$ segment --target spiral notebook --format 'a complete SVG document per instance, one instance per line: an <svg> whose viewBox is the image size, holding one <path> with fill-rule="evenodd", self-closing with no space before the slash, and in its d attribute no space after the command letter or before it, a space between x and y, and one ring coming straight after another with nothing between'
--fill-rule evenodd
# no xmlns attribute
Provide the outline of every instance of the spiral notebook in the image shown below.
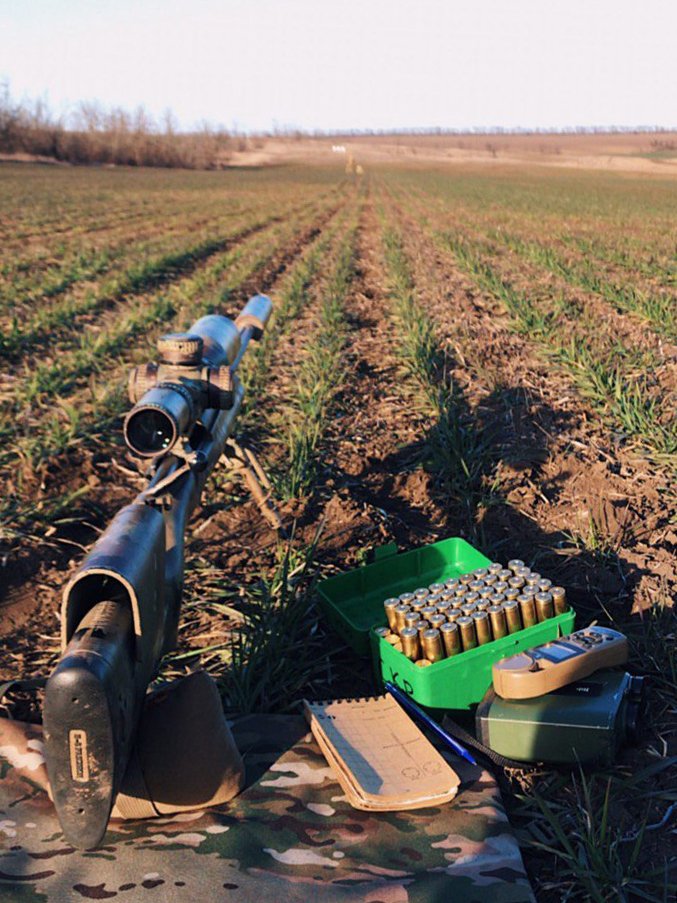
<svg viewBox="0 0 677 903"><path fill-rule="evenodd" d="M315 738L352 806L367 811L393 811L420 808L447 802L455 797L459 783L458 776L405 712L391 696L316 702L304 701L305 713Z"/></svg>

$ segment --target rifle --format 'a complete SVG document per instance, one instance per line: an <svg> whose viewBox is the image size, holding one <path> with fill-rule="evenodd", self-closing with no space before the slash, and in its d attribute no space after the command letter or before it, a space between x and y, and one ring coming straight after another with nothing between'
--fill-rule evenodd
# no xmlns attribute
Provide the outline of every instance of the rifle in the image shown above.
<svg viewBox="0 0 677 903"><path fill-rule="evenodd" d="M77 848L90 849L101 842L131 752L148 685L156 675L162 656L176 646L184 567L184 536L188 519L199 502L207 478L222 456L243 474L261 510L275 528L280 529L279 517L268 505L269 484L253 454L237 444L231 435L245 394L236 372L251 339L260 339L273 308L264 294L252 297L234 322L225 316L209 315L196 322L188 333L163 336L158 340L159 362L135 368L130 374L129 397L134 406L124 420L124 439L132 453L150 462L145 489L116 515L64 589L61 618L62 657L47 681L43 711L46 764L54 803L66 839Z"/></svg>

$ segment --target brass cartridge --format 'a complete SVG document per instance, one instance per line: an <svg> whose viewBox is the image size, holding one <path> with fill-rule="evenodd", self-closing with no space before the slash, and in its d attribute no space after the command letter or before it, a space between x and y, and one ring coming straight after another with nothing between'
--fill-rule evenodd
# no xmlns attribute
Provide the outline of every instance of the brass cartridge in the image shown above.
<svg viewBox="0 0 677 903"><path fill-rule="evenodd" d="M556 614L560 614L568 611L568 607L565 588L558 586L551 588L550 592L553 598L554 606Z"/></svg>
<svg viewBox="0 0 677 903"><path fill-rule="evenodd" d="M428 630L424 631L421 640L422 653L430 662L437 662L444 658L444 650L439 629L431 628Z"/></svg>
<svg viewBox="0 0 677 903"><path fill-rule="evenodd" d="M524 578L526 583L526 579L531 573L531 569L525 565L523 565L515 570L515 576Z"/></svg>
<svg viewBox="0 0 677 903"><path fill-rule="evenodd" d="M487 568L478 568L473 572L475 577L479 580L483 580L485 576L489 573Z"/></svg>
<svg viewBox="0 0 677 903"><path fill-rule="evenodd" d="M396 628L397 633L400 633L402 629L406 626L405 620L405 616L411 611L410 606L402 603L401 603L395 608Z"/></svg>
<svg viewBox="0 0 677 903"><path fill-rule="evenodd" d="M542 578L541 574L537 572L531 572L526 578L526 582L527 586L537 587L539 582Z"/></svg>
<svg viewBox="0 0 677 903"><path fill-rule="evenodd" d="M461 609L451 609L447 614L447 622L456 622L459 618L463 616Z"/></svg>
<svg viewBox="0 0 677 903"><path fill-rule="evenodd" d="M414 598L410 606L413 611L419 612L428 604L427 599L420 599Z"/></svg>
<svg viewBox="0 0 677 903"><path fill-rule="evenodd" d="M426 667L431 666L432 662L426 659L420 659L415 662L416 666L421 667Z"/></svg>
<svg viewBox="0 0 677 903"><path fill-rule="evenodd" d="M461 598L465 596L468 591L467 585L459 585L454 591L456 598Z"/></svg>
<svg viewBox="0 0 677 903"><path fill-rule="evenodd" d="M451 601L452 609L460 610L465 602L465 597L456 597Z"/></svg>
<svg viewBox="0 0 677 903"><path fill-rule="evenodd" d="M396 630L396 618L395 609L400 603L397 598L387 598L384 603L384 607L389 626L391 630Z"/></svg>
<svg viewBox="0 0 677 903"><path fill-rule="evenodd" d="M506 601L505 597L503 593L494 593L489 597L489 601L491 605L501 605Z"/></svg>
<svg viewBox="0 0 677 903"><path fill-rule="evenodd" d="M456 623L451 622L447 622L439 628L447 658L453 656L461 652L461 643L459 629Z"/></svg>
<svg viewBox="0 0 677 903"><path fill-rule="evenodd" d="M487 586L485 585L479 594L482 599L486 599L493 595L494 591L493 586L489 585Z"/></svg>
<svg viewBox="0 0 677 903"><path fill-rule="evenodd" d="M447 613L452 610L452 606L450 601L439 601L436 606L437 613L442 614L446 617Z"/></svg>
<svg viewBox="0 0 677 903"><path fill-rule="evenodd" d="M441 601L452 601L456 598L453 590L446 589L443 593L441 593L439 597Z"/></svg>
<svg viewBox="0 0 677 903"><path fill-rule="evenodd" d="M399 652L403 652L403 648L402 643L399 637L399 635L396 639L396 642L392 644L393 648L397 651Z"/></svg>
<svg viewBox="0 0 677 903"><path fill-rule="evenodd" d="M389 644L395 646L400 643L400 637L395 633L391 633L384 638Z"/></svg>
<svg viewBox="0 0 677 903"><path fill-rule="evenodd" d="M414 594L409 592L405 592L399 596L399 601L404 604L410 605L414 598Z"/></svg>
<svg viewBox="0 0 677 903"><path fill-rule="evenodd" d="M404 617L405 628L409 628L414 627L420 618L419 613L411 609Z"/></svg>
<svg viewBox="0 0 677 903"><path fill-rule="evenodd" d="M486 611L490 608L491 604L490 599L481 599L476 603L475 603L477 611Z"/></svg>
<svg viewBox="0 0 677 903"><path fill-rule="evenodd" d="M525 581L523 577L519 576L514 576L508 581L509 587L516 589L521 589L525 585Z"/></svg>
<svg viewBox="0 0 677 903"><path fill-rule="evenodd" d="M453 591L457 589L460 583L459 578L451 578L445 582L445 586L447 590L451 590Z"/></svg>
<svg viewBox="0 0 677 903"><path fill-rule="evenodd" d="M471 616L475 612L476 608L476 604L471 602L472 603L466 603L461 606L461 610L464 616Z"/></svg>
<svg viewBox="0 0 677 903"><path fill-rule="evenodd" d="M523 624L525 628L533 626L538 622L536 611L535 602L533 596L525 595L523 594L518 597L518 601Z"/></svg>
<svg viewBox="0 0 677 903"><path fill-rule="evenodd" d="M539 591L545 592L550 591L552 585L552 581L546 578L542 578L538 583L538 587Z"/></svg>
<svg viewBox="0 0 677 903"><path fill-rule="evenodd" d="M459 579L460 584L464 586L468 586L474 579L474 575L471 573L465 573L460 576Z"/></svg>
<svg viewBox="0 0 677 903"><path fill-rule="evenodd" d="M518 569L524 567L525 565L523 561L518 559L513 559L508 562L508 568L514 573L516 573Z"/></svg>
<svg viewBox="0 0 677 903"><path fill-rule="evenodd" d="M505 600L516 600L520 594L520 590L515 588L510 587L509 589L504 592Z"/></svg>
<svg viewBox="0 0 677 903"><path fill-rule="evenodd" d="M494 586L494 590L496 593L503 594L509 589L509 585L507 582L499 580Z"/></svg>
<svg viewBox="0 0 677 903"><path fill-rule="evenodd" d="M436 613L428 619L430 624L431 628L435 628L439 630L443 624L447 623L447 619L445 614L440 613Z"/></svg>
<svg viewBox="0 0 677 903"><path fill-rule="evenodd" d="M508 629L506 615L501 605L492 605L488 611L493 637L495 639L499 639L505 637L508 633Z"/></svg>
<svg viewBox="0 0 677 903"><path fill-rule="evenodd" d="M430 616L431 616L437 612L436 606L431 605L427 605L422 608L419 613L420 619L428 620Z"/></svg>
<svg viewBox="0 0 677 903"><path fill-rule="evenodd" d="M480 580L475 580L469 584L469 591L472 592L479 593L485 586L484 581Z"/></svg>
<svg viewBox="0 0 677 903"><path fill-rule="evenodd" d="M478 643L480 646L491 642L492 636L489 618L487 612L483 611L475 611L472 616L474 620Z"/></svg>
<svg viewBox="0 0 677 903"><path fill-rule="evenodd" d="M380 626L382 627L376 627L374 632L378 637L386 638L391 635L391 631L389 627Z"/></svg>
<svg viewBox="0 0 677 903"><path fill-rule="evenodd" d="M445 588L445 585L441 583L433 583L427 588L431 594L437 594L443 592Z"/></svg>
<svg viewBox="0 0 677 903"><path fill-rule="evenodd" d="M477 603L480 598L479 594L476 592L467 592L464 598L464 603L467 604Z"/></svg>
<svg viewBox="0 0 677 903"><path fill-rule="evenodd" d="M475 628L475 622L472 617L464 616L456 621L460 634L462 647L464 651L477 647L477 638Z"/></svg>
<svg viewBox="0 0 677 903"><path fill-rule="evenodd" d="M548 592L537 593L535 597L535 602L538 621L541 622L553 617L555 614L554 604L552 595Z"/></svg>
<svg viewBox="0 0 677 903"><path fill-rule="evenodd" d="M503 569L503 565L499 563L495 562L489 565L488 570L489 574L496 574L500 573Z"/></svg>
<svg viewBox="0 0 677 903"><path fill-rule="evenodd" d="M498 577L499 581L506 582L506 583L513 577L513 573L510 569L504 568L498 573Z"/></svg>
<svg viewBox="0 0 677 903"><path fill-rule="evenodd" d="M517 600L509 600L504 603L502 607L505 614L508 631L510 634L518 632L522 629L522 624L519 604Z"/></svg>
<svg viewBox="0 0 677 903"><path fill-rule="evenodd" d="M429 629L429 625L428 621L424 620L420 620L416 623L415 627L417 631L420 641L423 631Z"/></svg>
<svg viewBox="0 0 677 903"><path fill-rule="evenodd" d="M528 596L532 598L536 595L537 587L532 585L525 585L522 589L520 595Z"/></svg>
<svg viewBox="0 0 677 903"><path fill-rule="evenodd" d="M430 594L428 589L424 587L414 590L414 597L417 599L426 599Z"/></svg>
<svg viewBox="0 0 677 903"><path fill-rule="evenodd" d="M489 573L484 579L485 585L492 586L498 582L498 577L496 573Z"/></svg>
<svg viewBox="0 0 677 903"><path fill-rule="evenodd" d="M412 627L405 627L400 636L403 654L411 660L416 661L420 656L420 649L419 636L417 630Z"/></svg>

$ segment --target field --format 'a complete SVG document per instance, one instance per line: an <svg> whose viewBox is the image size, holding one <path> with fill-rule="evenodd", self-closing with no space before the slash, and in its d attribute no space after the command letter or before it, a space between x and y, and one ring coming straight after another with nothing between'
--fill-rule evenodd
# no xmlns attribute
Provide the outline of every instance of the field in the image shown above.
<svg viewBox="0 0 677 903"><path fill-rule="evenodd" d="M649 677L649 701L639 744L608 770L504 775L504 796L539 900L668 900L674 894L677 696L673 595L677 581L677 301L675 293L676 182L668 176L518 165L374 166L357 180L341 168L296 165L211 172L73 168L0 163L0 468L4 489L0 504L0 679L47 674L58 652L58 601L69 572L115 512L142 484L120 438L127 370L154 357L154 339L214 310L234 315L252 292L267 292L276 304L271 328L244 366L247 401L239 436L257 451L273 482L275 499L293 540L279 542L233 475L220 470L191 529L180 647L164 664L165 677L202 663L219 680L227 709L243 711L288 711L301 696L369 694L369 670L325 628L312 603L316 579L363 563L371 547L393 541L402 549L461 535L496 560L519 557L568 588L581 625L595 621L627 631L632 647L631 671Z"/></svg>

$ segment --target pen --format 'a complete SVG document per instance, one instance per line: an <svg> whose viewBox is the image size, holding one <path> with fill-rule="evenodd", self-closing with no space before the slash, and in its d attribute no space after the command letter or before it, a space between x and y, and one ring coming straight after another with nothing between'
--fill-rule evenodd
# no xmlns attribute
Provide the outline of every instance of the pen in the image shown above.
<svg viewBox="0 0 677 903"><path fill-rule="evenodd" d="M477 765L476 761L470 753L431 718L415 703L403 692L391 682L385 681L385 688L408 713L421 722L432 731L446 744L455 752L473 765Z"/></svg>

